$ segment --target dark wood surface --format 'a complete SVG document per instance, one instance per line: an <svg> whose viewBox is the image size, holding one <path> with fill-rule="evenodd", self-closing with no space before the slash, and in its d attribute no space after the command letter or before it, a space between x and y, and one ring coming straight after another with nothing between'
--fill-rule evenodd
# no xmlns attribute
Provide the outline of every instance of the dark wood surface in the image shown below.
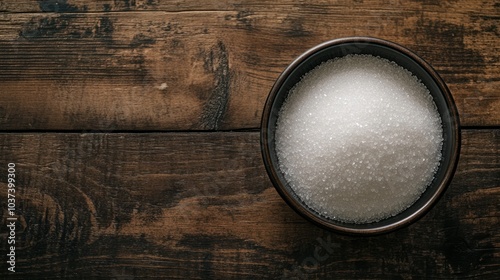
<svg viewBox="0 0 500 280"><path fill-rule="evenodd" d="M500 279L500 89L500 4L496 1L384 1L370 0L348 1L159 1L155 0L99 1L78 0L16 1L0 0L0 202L3 221L0 231L0 279L262 279L351 279L358 278L395 279L461 278ZM367 35L387 39L408 47L429 62L448 84L459 109L462 128L462 149L458 170L449 189L435 207L417 223L392 233L373 237L347 237L318 228L297 215L281 199L267 177L260 154L259 123L268 92L281 71L299 54L325 40L354 35ZM7 163L16 163L16 274L7 271Z"/></svg>

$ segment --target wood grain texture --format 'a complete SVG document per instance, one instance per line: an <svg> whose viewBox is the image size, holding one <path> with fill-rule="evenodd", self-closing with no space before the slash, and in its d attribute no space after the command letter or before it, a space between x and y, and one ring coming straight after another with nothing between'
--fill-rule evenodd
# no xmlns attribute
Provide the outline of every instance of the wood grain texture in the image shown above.
<svg viewBox="0 0 500 280"><path fill-rule="evenodd" d="M255 132L153 133L90 133L86 134L40 133L0 134L0 167L6 167L8 162L16 162L18 209L21 227L17 229L18 245L18 272L6 279L89 279L141 279L145 278L172 279L288 279L379 278L426 279L435 277L497 279L500 274L500 204L500 130L464 130L461 159L452 184L438 204L426 216L411 226L386 235L368 238L341 236L321 229L307 222L291 210L281 199L270 183L263 167L259 149L259 135ZM6 174L0 171L1 190L5 190ZM2 229L0 241L4 250L6 234ZM2 191L0 197L2 204L6 199L6 192ZM4 280L8 271L1 269L0 274Z"/></svg>
<svg viewBox="0 0 500 280"><path fill-rule="evenodd" d="M500 7L496 1L385 1L380 0L346 1L280 1L274 4L263 1L184 1L69 1L64 0L24 1L0 1L0 129L5 130L223 130L258 128L263 107L269 91L281 71L299 54L321 42L340 37L360 35L378 37L399 43L411 49L434 66L448 84L457 104L463 126L500 126L500 50L498 26Z"/></svg>
<svg viewBox="0 0 500 280"><path fill-rule="evenodd" d="M3 257L0 263L0 279L353 279L357 278L398 279L461 278L500 279L500 75L499 4L492 0L389 0L275 1L249 0L209 1L109 0L98 1L78 0L0 0L0 132L0 159L0 213L5 221L7 214L7 162L16 162L17 187L16 274L8 274ZM366 238L338 235L313 226L290 209L273 189L261 161L258 130L266 97L278 75L294 58L320 42L346 36L374 36L404 45L429 62L446 81L455 99L464 127L460 162L452 184L438 204L416 224L389 234ZM4 222L0 230L1 255L6 257L8 235Z"/></svg>

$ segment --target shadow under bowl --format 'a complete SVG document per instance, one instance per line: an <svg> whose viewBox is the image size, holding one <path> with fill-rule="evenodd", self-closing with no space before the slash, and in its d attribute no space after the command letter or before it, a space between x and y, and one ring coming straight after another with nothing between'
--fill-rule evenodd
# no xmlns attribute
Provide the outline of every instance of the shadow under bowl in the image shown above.
<svg viewBox="0 0 500 280"><path fill-rule="evenodd" d="M402 46L385 40L368 37L350 37L337 39L323 43L307 51L292 62L279 77L270 92L263 113L261 125L261 149L265 166L272 183L278 192L291 208L310 221L325 228L342 233L360 235L372 235L386 233L408 225L419 219L436 203L452 180L458 161L460 150L460 139L459 116L453 98L444 82L432 67L421 58ZM434 179L417 201L408 208L397 215L376 222L360 224L342 222L322 216L318 212L306 205L290 186L279 167L275 144L275 132L279 112L290 91L301 79L305 74L324 62L338 57L342 57L349 54L369 54L390 60L405 68L418 78L430 91L442 120L443 134L442 158Z"/></svg>

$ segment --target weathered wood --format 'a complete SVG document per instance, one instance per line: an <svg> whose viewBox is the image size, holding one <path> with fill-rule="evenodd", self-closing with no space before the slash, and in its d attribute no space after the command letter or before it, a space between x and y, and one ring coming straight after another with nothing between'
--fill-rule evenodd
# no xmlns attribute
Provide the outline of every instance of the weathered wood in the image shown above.
<svg viewBox="0 0 500 280"><path fill-rule="evenodd" d="M257 132L188 132L194 130L257 129L266 97L277 75L299 54L324 40L353 35L376 36L405 45L433 65L448 83L461 114L462 126L500 126L500 50L498 26L500 7L496 1L479 0L435 1L420 0L304 1L248 1L67 0L0 0L0 130L23 132L0 134L0 189L6 190L6 163L16 162L17 187L16 274L8 274L2 258L0 279L80 278L241 279L424 278L465 278L498 279L500 274L500 152L500 129L465 129L458 173L440 202L424 218L407 228L385 235L367 238L342 236L322 230L302 219L285 204L272 187L263 169ZM97 130L180 130L184 133L91 133ZM0 191L2 217L7 218L7 192ZM7 234L3 225L0 231L1 253L5 256ZM89 133L47 133L47 130L85 130Z"/></svg>
<svg viewBox="0 0 500 280"><path fill-rule="evenodd" d="M308 1L304 2L284 1L274 4L263 1L201 1L110 1L23 1L0 1L0 60L0 129L5 130L220 130L258 127L264 103L272 84L282 70L297 56L309 48L323 41L344 36L365 35L383 38L405 45L433 65L448 83L460 111L462 124L468 126L500 126L500 72L498 23L500 8L495 1L408 1Z"/></svg>
<svg viewBox="0 0 500 280"><path fill-rule="evenodd" d="M386 278L432 278L479 277L483 279L496 279L500 273L500 204L500 130L464 130L461 158L456 176L441 201L423 218L411 226L386 235L368 238L341 236L318 228L295 214L281 199L269 182L262 164L258 132L104 134L16 133L0 134L0 185L5 189L7 162L16 162L17 187L16 198L20 222L17 231L17 273L13 275L2 269L0 273L2 279L79 278L134 279L138 278L183 279L257 279L264 278L279 279ZM6 218L6 191L1 191L2 213ZM1 244L6 247L6 233L2 229Z"/></svg>
<svg viewBox="0 0 500 280"><path fill-rule="evenodd" d="M494 1L488 0L474 1L458 0L452 1L448 0L436 2L432 1L422 0L407 1L403 0L390 0L386 1L374 0L348 1L350 0L336 0L330 1L314 0L306 2L299 2L292 0L282 0L271 3L267 1L257 0L234 0L224 1L210 0L200 1L178 0L169 1L147 0L102 0L98 1L78 0L18 0L14 2L6 0L0 0L0 11L20 13L47 12L64 13L87 12L119 12L142 11L168 11L172 12L195 11L230 11L236 8L261 11L276 11L287 12L286 8L294 8L294 12L300 9L305 9L317 13L325 13L325 10L333 7L340 9L345 8L353 9L380 8L380 4L390 9L420 9L425 8L429 9L444 8L454 10L459 9L466 12L475 12L480 8L492 12L498 9L498 5L494 5Z"/></svg>

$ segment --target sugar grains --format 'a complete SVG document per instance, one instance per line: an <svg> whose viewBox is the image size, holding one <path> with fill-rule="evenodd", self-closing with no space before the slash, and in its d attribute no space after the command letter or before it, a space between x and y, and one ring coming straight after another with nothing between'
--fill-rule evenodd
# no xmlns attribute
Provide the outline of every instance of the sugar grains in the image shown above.
<svg viewBox="0 0 500 280"><path fill-rule="evenodd" d="M441 119L436 106L427 88L411 73L395 63L385 59L368 55L349 55L325 62L306 74L292 89L279 113L276 130L276 149L280 168L291 187L304 203L322 215L339 221L355 223L368 223L394 216L412 205L421 195L432 181L440 163L443 138Z"/></svg>

